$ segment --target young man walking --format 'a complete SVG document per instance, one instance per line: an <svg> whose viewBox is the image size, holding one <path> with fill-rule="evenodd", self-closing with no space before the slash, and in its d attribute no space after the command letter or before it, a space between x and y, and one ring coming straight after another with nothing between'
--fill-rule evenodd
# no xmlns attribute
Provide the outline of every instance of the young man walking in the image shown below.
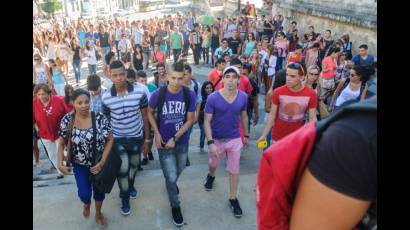
<svg viewBox="0 0 410 230"><path fill-rule="evenodd" d="M233 65L225 68L223 75L224 88L216 91L209 96L204 111L205 112L204 123L205 133L208 141L209 167L209 173L206 178L204 186L207 191L212 190L215 177L215 171L221 159L226 155L227 157L227 164L226 169L229 173L230 192L229 197L229 204L233 212L234 216L238 218L242 216L242 211L237 196L237 192L239 176L239 167L241 150L243 145L240 137L239 124L241 120L244 128L245 145L249 144L247 105L248 98L246 94L238 89L240 73L239 69Z"/></svg>
<svg viewBox="0 0 410 230"><path fill-rule="evenodd" d="M188 129L192 126L194 120L195 104L195 95L193 91L183 86L184 78L184 65L179 62L173 64L172 73L167 75L168 85L161 87L153 93L149 101L148 115L150 124L154 131L155 143L158 151L161 167L165 178L165 182L172 210L172 215L174 224L179 227L183 225L183 218L180 207L179 194L179 190L177 186L177 181L183 170L186 164L189 141ZM157 108L157 118L154 117L154 112Z"/></svg>

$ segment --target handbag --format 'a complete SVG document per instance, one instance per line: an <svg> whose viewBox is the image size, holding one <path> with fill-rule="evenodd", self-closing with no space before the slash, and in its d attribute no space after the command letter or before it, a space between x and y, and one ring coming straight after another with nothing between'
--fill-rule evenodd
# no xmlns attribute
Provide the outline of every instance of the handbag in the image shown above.
<svg viewBox="0 0 410 230"><path fill-rule="evenodd" d="M97 175L90 174L90 179L94 187L98 192L103 193L110 193L112 189L120 169L122 163L121 159L117 153L111 150L104 165L103 165L101 170ZM100 161L102 157L102 153L97 153L96 148L96 138L97 132L96 123L95 112L91 112L92 120L93 137L92 150L92 162L94 167Z"/></svg>
<svg viewBox="0 0 410 230"><path fill-rule="evenodd" d="M334 89L335 85L335 79L333 78L328 79L324 78L320 78L322 79L321 87L325 89L332 90Z"/></svg>

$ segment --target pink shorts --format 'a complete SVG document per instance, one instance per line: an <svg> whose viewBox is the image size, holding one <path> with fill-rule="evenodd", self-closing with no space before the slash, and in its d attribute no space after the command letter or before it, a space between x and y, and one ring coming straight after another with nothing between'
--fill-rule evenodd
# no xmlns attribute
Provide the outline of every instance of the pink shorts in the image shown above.
<svg viewBox="0 0 410 230"><path fill-rule="evenodd" d="M217 156L213 155L208 151L209 159L209 165L216 168L219 164L220 160L223 159L223 158L226 153L227 159L226 170L230 173L235 175L239 174L239 170L240 160L241 149L243 145L240 136L239 138L231 139L227 141L220 140L214 139L218 154Z"/></svg>

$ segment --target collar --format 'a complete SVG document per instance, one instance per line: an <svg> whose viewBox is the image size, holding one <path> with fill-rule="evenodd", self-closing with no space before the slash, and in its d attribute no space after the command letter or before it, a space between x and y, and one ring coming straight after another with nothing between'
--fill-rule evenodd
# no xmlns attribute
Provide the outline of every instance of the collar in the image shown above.
<svg viewBox="0 0 410 230"><path fill-rule="evenodd" d="M111 96L117 96L117 92L114 83L111 88ZM134 88L133 84L131 84L127 82L127 89L128 93L133 91L134 89Z"/></svg>

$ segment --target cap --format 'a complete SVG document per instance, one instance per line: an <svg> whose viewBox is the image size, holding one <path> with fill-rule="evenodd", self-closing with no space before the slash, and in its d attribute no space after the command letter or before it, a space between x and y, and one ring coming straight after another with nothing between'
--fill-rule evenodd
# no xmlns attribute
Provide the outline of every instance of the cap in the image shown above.
<svg viewBox="0 0 410 230"><path fill-rule="evenodd" d="M239 77L240 73L239 69L235 66L229 66L225 68L223 72L223 74L224 76L226 72L230 70L232 70L236 72Z"/></svg>

